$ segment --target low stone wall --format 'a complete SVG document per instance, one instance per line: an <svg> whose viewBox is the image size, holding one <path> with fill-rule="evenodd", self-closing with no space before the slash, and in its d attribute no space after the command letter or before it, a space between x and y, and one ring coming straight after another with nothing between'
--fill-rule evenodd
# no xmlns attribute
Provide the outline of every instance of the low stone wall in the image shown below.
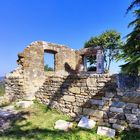
<svg viewBox="0 0 140 140"><path fill-rule="evenodd" d="M4 95L9 101L13 101L23 99L25 96L26 95L24 91L24 80L23 76L22 71L21 69L18 69L6 75L5 82L5 95Z"/></svg>
<svg viewBox="0 0 140 140"><path fill-rule="evenodd" d="M117 76L103 75L96 74L82 73L74 75L60 75L51 73L53 74L47 74L45 82L43 84L35 94L36 98L43 103L57 109L70 116L74 118L79 118L83 115L88 116L92 119L98 122L98 124L104 126L108 126L116 129L121 130L132 128L140 128L140 91L138 90L118 89L117 84ZM9 101L20 100L25 99L26 95L24 83L25 79L21 69L19 69L6 76L5 84L6 96L5 94L6 99L11 100Z"/></svg>
<svg viewBox="0 0 140 140"><path fill-rule="evenodd" d="M43 85L36 94L36 98L42 102L50 106L58 109L64 113L76 118L82 116L80 115L85 115L94 120L98 122L99 125L108 126L119 130L123 130L126 128L140 128L140 101L139 96L140 98L139 92L126 91L122 91L118 89L117 90L116 80L116 76L102 75L90 74L92 75L86 74L80 74L80 75L58 76L51 76L46 77L46 80Z"/></svg>

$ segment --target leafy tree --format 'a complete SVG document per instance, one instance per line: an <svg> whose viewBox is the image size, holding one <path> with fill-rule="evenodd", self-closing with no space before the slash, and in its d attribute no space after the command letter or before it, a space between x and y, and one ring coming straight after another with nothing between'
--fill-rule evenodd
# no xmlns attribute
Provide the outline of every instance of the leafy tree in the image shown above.
<svg viewBox="0 0 140 140"><path fill-rule="evenodd" d="M53 71L53 68L49 67L47 63L44 68L45 71Z"/></svg>
<svg viewBox="0 0 140 140"><path fill-rule="evenodd" d="M140 0L134 0L130 5L127 10L127 13L133 10L133 14L135 15L135 20L131 22L128 26L129 27L133 27L133 31L127 35L127 37L126 44L121 48L122 50L122 54L121 54L119 59L124 59L125 63L126 62L125 64L121 66L122 70L123 73L132 74L140 74L140 7L139 9L140 4Z"/></svg>
<svg viewBox="0 0 140 140"><path fill-rule="evenodd" d="M109 71L111 63L111 62L117 58L119 52L119 48L122 44L120 33L116 32L118 31L113 30L109 30L102 33L102 34L98 36L93 37L92 36L90 40L86 42L84 47L95 47L99 46L103 48L104 55L105 69L107 71ZM89 57L88 60L89 60L91 64L95 63L95 59L94 59L91 57Z"/></svg>

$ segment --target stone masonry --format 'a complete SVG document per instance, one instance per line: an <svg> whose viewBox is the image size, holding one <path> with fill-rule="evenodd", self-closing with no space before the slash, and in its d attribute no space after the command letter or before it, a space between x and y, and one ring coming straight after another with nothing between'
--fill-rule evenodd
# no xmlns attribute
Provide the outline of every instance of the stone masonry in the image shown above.
<svg viewBox="0 0 140 140"><path fill-rule="evenodd" d="M135 91L122 91L117 88L116 81L116 76L110 76L106 74L101 75L97 74L76 74L78 75L58 76L50 76L46 77L46 79L43 85L36 93L36 98L43 103L57 109L70 116L76 118L81 116L82 115L89 116L89 118L94 120L98 122L98 124L104 126L108 126L118 130L118 131L131 128L140 128L140 102L139 98L140 96L140 92Z"/></svg>
<svg viewBox="0 0 140 140"><path fill-rule="evenodd" d="M10 93L10 96L11 100L23 98L28 99L34 99L34 93L41 87L45 80L46 75L44 69L44 54L45 52L54 53L55 57L55 71L53 74L57 74L62 75L67 74L76 73L80 70L80 66L83 65L83 60L84 54L86 55L90 53L92 53L92 55L96 55L97 52L99 48L96 49L92 48L88 49L88 48L80 50L81 51L76 51L65 46L51 43L48 43L44 41L38 41L31 43L23 52L18 54L18 58L17 62L19 66L19 68L15 70L6 76L6 93L8 97ZM47 72L48 75L52 74L52 73ZM17 96L20 94L22 96Z"/></svg>
<svg viewBox="0 0 140 140"><path fill-rule="evenodd" d="M18 55L19 59L18 60L19 68L18 68L9 74L6 75L6 82L5 86L6 88L6 92L5 96L11 101L23 100L29 100L36 99L45 104L51 107L55 108L72 117L76 119L84 115L95 121L102 126L108 126L113 128L119 131L125 129L136 128L140 129L140 91L136 89L131 90L125 89L119 89L117 83L117 75L112 76L108 74L103 74L103 67L102 63L103 55L98 57L99 60L97 64L101 67L96 73L91 72L87 72L83 70L84 63L83 61L85 56L91 55L102 54L100 47L94 48L88 48L77 51L71 49L63 45L54 44L41 41L31 43L23 52ZM55 68L54 72L44 72L44 52L50 52L55 54ZM98 73L100 70L101 74Z"/></svg>

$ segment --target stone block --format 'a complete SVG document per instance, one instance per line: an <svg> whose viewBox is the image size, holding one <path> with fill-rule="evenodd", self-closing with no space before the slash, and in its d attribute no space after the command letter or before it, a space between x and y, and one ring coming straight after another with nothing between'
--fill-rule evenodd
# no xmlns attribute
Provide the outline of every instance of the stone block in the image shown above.
<svg viewBox="0 0 140 140"><path fill-rule="evenodd" d="M95 110L88 108L83 108L83 114L86 115L93 115L95 112Z"/></svg>
<svg viewBox="0 0 140 140"><path fill-rule="evenodd" d="M84 98L76 98L76 102L84 103L82 102L84 102Z"/></svg>
<svg viewBox="0 0 140 140"><path fill-rule="evenodd" d="M124 108L126 104L124 102L120 102L118 101L116 102L112 102L111 106L114 107L120 108Z"/></svg>
<svg viewBox="0 0 140 140"><path fill-rule="evenodd" d="M17 108L18 107L25 108L31 107L29 106L33 105L33 101L20 101L16 103Z"/></svg>
<svg viewBox="0 0 140 140"><path fill-rule="evenodd" d="M138 108L138 104L132 103L127 103L126 105L126 109Z"/></svg>
<svg viewBox="0 0 140 140"><path fill-rule="evenodd" d="M112 128L113 127L115 129L119 131L122 131L126 128L124 126L116 124L113 124Z"/></svg>
<svg viewBox="0 0 140 140"><path fill-rule="evenodd" d="M62 111L66 113L68 113L70 110L66 108L63 108Z"/></svg>
<svg viewBox="0 0 140 140"><path fill-rule="evenodd" d="M124 113L119 113L109 112L107 113L109 118L115 119L124 120L125 118L125 117Z"/></svg>
<svg viewBox="0 0 140 140"><path fill-rule="evenodd" d="M119 102L120 100L121 99L117 97L112 99L114 102Z"/></svg>
<svg viewBox="0 0 140 140"><path fill-rule="evenodd" d="M105 83L98 83L98 85L97 83L98 87L104 87L105 85Z"/></svg>
<svg viewBox="0 0 140 140"><path fill-rule="evenodd" d="M140 109L133 108L132 111L133 115L134 114L140 115Z"/></svg>
<svg viewBox="0 0 140 140"><path fill-rule="evenodd" d="M131 123L137 123L138 119L136 115L132 114L125 114L127 120Z"/></svg>
<svg viewBox="0 0 140 140"><path fill-rule="evenodd" d="M102 97L102 100L107 101L111 101L113 99L106 97Z"/></svg>
<svg viewBox="0 0 140 140"><path fill-rule="evenodd" d="M80 94L80 88L78 87L72 87L70 88L69 89L69 90L71 93Z"/></svg>
<svg viewBox="0 0 140 140"><path fill-rule="evenodd" d="M104 127L100 127L102 126L98 127L97 133L98 135L102 135L107 136L113 138L115 137L115 130L110 128Z"/></svg>
<svg viewBox="0 0 140 140"><path fill-rule="evenodd" d="M109 106L107 105L103 105L105 106L99 106L98 109L103 111L106 112L109 110Z"/></svg>
<svg viewBox="0 0 140 140"><path fill-rule="evenodd" d="M113 98L115 95L115 93L111 92L105 92L105 97L109 98Z"/></svg>
<svg viewBox="0 0 140 140"><path fill-rule="evenodd" d="M83 109L83 113L84 115L93 116L99 118L103 118L104 112L99 110L95 110L86 108Z"/></svg>
<svg viewBox="0 0 140 140"><path fill-rule="evenodd" d="M123 108L111 107L110 108L111 113L112 112L119 113L123 113Z"/></svg>
<svg viewBox="0 0 140 140"><path fill-rule="evenodd" d="M99 122L103 122L103 118L98 118L94 116L92 116L88 117L92 120L96 121L96 123L97 121L99 125Z"/></svg>
<svg viewBox="0 0 140 140"><path fill-rule="evenodd" d="M99 100L91 99L90 102L92 105L100 105L102 106L106 103L102 100Z"/></svg>
<svg viewBox="0 0 140 140"><path fill-rule="evenodd" d="M99 83L100 82L107 82L107 78L103 77L101 77L97 79Z"/></svg>
<svg viewBox="0 0 140 140"><path fill-rule="evenodd" d="M86 87L88 85L85 83L81 83L82 88L83 87Z"/></svg>
<svg viewBox="0 0 140 140"><path fill-rule="evenodd" d="M97 85L97 81L96 78L89 78L91 77L87 78L87 86L96 86Z"/></svg>
<svg viewBox="0 0 140 140"><path fill-rule="evenodd" d="M82 93L86 91L86 88L85 87L81 87L81 91Z"/></svg>
<svg viewBox="0 0 140 140"><path fill-rule="evenodd" d="M74 107L74 112L77 113L81 113L82 112L82 108L80 107Z"/></svg>
<svg viewBox="0 0 140 140"><path fill-rule="evenodd" d="M109 123L116 123L117 121L117 119L110 118L109 121Z"/></svg>
<svg viewBox="0 0 140 140"><path fill-rule="evenodd" d="M122 98L122 101L130 103L140 104L140 94L137 92L128 92L124 94Z"/></svg>
<svg viewBox="0 0 140 140"><path fill-rule="evenodd" d="M75 102L75 97L74 96L64 95L63 98L65 101L71 102Z"/></svg>
<svg viewBox="0 0 140 140"><path fill-rule="evenodd" d="M117 90L117 95L122 96L124 95L124 92L118 91Z"/></svg>
<svg viewBox="0 0 140 140"><path fill-rule="evenodd" d="M125 120L127 119L123 120L118 119L117 122L117 124L122 125L126 127L128 126L128 122Z"/></svg>
<svg viewBox="0 0 140 140"><path fill-rule="evenodd" d="M55 124L54 128L57 129L66 131L71 128L72 128L73 124L73 123L62 120L59 120L55 122Z"/></svg>
<svg viewBox="0 0 140 140"><path fill-rule="evenodd" d="M88 117L82 117L79 123L78 122L78 127L89 129L91 129L95 127L96 123L96 122L92 120L87 118Z"/></svg>
<svg viewBox="0 0 140 140"><path fill-rule="evenodd" d="M71 116L72 118L76 118L77 114L76 116L76 113L70 112L72 113L68 113L68 116Z"/></svg>
<svg viewBox="0 0 140 140"><path fill-rule="evenodd" d="M83 106L83 103L77 102L76 101L76 105L79 107Z"/></svg>
<svg viewBox="0 0 140 140"><path fill-rule="evenodd" d="M12 112L8 111L7 111L0 109L0 117L4 118L7 117L11 116L12 114Z"/></svg>
<svg viewBox="0 0 140 140"><path fill-rule="evenodd" d="M126 114L131 114L132 113L132 109L126 109L125 107L124 112Z"/></svg>

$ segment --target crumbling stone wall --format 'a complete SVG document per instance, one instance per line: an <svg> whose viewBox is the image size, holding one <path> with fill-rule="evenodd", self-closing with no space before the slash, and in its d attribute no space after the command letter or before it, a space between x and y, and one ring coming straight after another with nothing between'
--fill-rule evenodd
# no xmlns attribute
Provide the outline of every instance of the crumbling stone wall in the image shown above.
<svg viewBox="0 0 140 140"><path fill-rule="evenodd" d="M41 86L44 80L44 50L40 43L39 42L37 43L33 43L26 48L23 52L19 54L18 64L22 66L21 68L23 71L23 75L24 81L23 85L24 87L24 91L27 96L27 98L32 98L34 94L34 92L39 88L37 87Z"/></svg>
<svg viewBox="0 0 140 140"><path fill-rule="evenodd" d="M22 71L21 75L23 79L22 88L22 92L24 92L24 98L22 94L21 93L21 98L27 99L29 100L34 99L34 93L41 87L44 82L46 73L45 74L44 67L44 53L46 52L53 53L55 56L55 72L54 70L53 74L65 75L79 72L79 67L83 62L82 63L82 58L83 52L86 53L92 53L94 56L97 52L97 49L89 48L91 49L83 49L79 51L76 51L67 47L63 45L54 44L52 43L48 43L44 41L37 41L32 43L23 51L24 52L18 54L18 58L17 62L19 66L18 70L19 69L23 70ZM7 92L8 95L10 90L10 93L14 92L15 89L10 88L11 86L9 81L8 83L10 84L6 84L7 89L10 89ZM7 78L7 80L11 81L11 83L14 83L14 76L11 80L8 76ZM16 69L13 73L18 73L18 71ZM47 72L48 75L52 74L50 73L52 72ZM16 93L14 98L16 99ZM10 75L11 78L13 74ZM17 99L19 98L18 96ZM13 78L13 82L12 80Z"/></svg>
<svg viewBox="0 0 140 140"><path fill-rule="evenodd" d="M62 73L66 71L65 68L65 64L69 64L69 66L73 69L75 69L77 63L76 62L76 57L75 50L69 48L63 45L61 45L50 43L42 42L44 51L47 52L51 52L55 54L55 72L60 73L58 72Z"/></svg>
<svg viewBox="0 0 140 140"><path fill-rule="evenodd" d="M23 73L22 69L19 68L15 70L9 74L6 75L5 82L5 95L4 100L6 99L7 101L6 102L12 101L20 99L23 99L25 95L24 88L24 80ZM1 101L4 102L6 101Z"/></svg>
<svg viewBox="0 0 140 140"><path fill-rule="evenodd" d="M121 91L121 90L117 88L116 81L116 76L103 75L95 74L79 74L79 75L57 76L51 76L46 77L46 79L43 85L36 93L36 98L43 103L55 108L56 108L64 113L69 115L72 117L77 118L81 115L90 116L88 117L98 122L100 125L112 127L118 130L122 130L130 128L140 128L140 123L139 119L140 115L140 92L136 91Z"/></svg>
<svg viewBox="0 0 140 140"><path fill-rule="evenodd" d="M14 72L10 73L8 77L7 75L6 81L7 79L6 90L7 88L6 93L8 95L12 95L9 97L13 97L14 100L21 98L25 99L30 100L34 99L34 94L44 82L45 78L44 63L44 53L47 52L53 52L55 55L55 73L58 74L62 74L66 72L68 73L66 70L66 66L70 67L73 71L74 70L76 66L76 62L75 51L63 45L61 45L49 43L42 41L41 42L37 41L39 42L34 42L29 45L22 53L18 54L18 58L17 62L19 66L18 70L14 70ZM17 85L17 84L20 80L21 82L20 77L22 77L22 83L19 84L21 85ZM19 89L21 92L16 92L16 88L18 90L17 88L21 88L22 90ZM22 73L19 74L19 68L22 72Z"/></svg>
<svg viewBox="0 0 140 140"><path fill-rule="evenodd" d="M93 74L89 72L81 72L80 67L83 63L83 56L90 54L94 55L97 54L98 49L88 48L77 51L71 49L63 45L48 43L43 41L39 42L39 41L30 44L23 52L19 54L18 65L19 63L19 68L10 73L6 75L6 92L5 96L11 101L20 100L22 99L27 100L31 100L36 97L41 102L58 109L67 114L73 117L78 118L82 115L88 116L96 121L101 125L107 125L116 129L122 130L126 128L140 128L140 92L139 90L118 89L117 86L116 76L114 77L107 74ZM55 54L55 71L52 73L44 71L44 52L50 52ZM102 62L102 56L100 59L100 65ZM102 67L100 70L103 71Z"/></svg>

